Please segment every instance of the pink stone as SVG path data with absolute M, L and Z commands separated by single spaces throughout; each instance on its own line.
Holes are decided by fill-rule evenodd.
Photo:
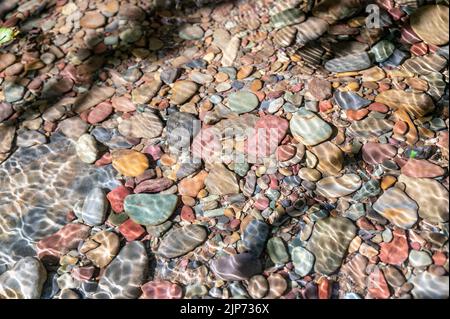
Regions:
M 368 108 L 370 111 L 374 111 L 382 113 L 387 113 L 389 110 L 389 108 L 385 105 L 381 103 L 377 102 L 373 102 L 375 103 L 370 104 Z
M 88 115 L 87 120 L 90 124 L 95 124 L 103 121 L 104 120 L 112 113 L 113 109 L 111 103 L 107 102 L 102 102 L 96 106 L 90 111 Z
M 389 298 L 390 294 L 389 288 L 384 276 L 383 272 L 377 267 L 370 273 L 368 283 L 368 293 L 371 298 L 378 299 L 385 299 Z
M 14 112 L 12 107 L 9 103 L 5 103 L 1 102 L 0 105 L 0 123 L 5 120 L 9 118 Z
M 403 121 L 400 120 L 396 122 L 393 128 L 393 132 L 396 134 L 401 135 L 403 135 L 407 133 L 408 129 L 409 128 L 407 123 Z
M 154 280 L 156 281 L 151 281 L 141 286 L 143 293 L 140 299 L 182 299 L 182 291 L 181 287 L 176 284 L 163 280 Z
M 151 155 L 154 160 L 156 161 L 160 159 L 162 154 L 162 152 L 161 148 L 157 145 L 151 145 L 144 148 L 143 153 L 145 153 Z
M 401 41 L 404 43 L 408 44 L 412 44 L 422 41 L 412 29 L 409 25 L 401 29 Z
M 410 177 L 421 178 L 432 178 L 442 176 L 446 171 L 441 167 L 426 160 L 418 159 L 409 159 L 405 165 L 401 169 L 401 173 L 405 175 Z
M 127 113 L 125 112 L 132 112 L 136 110 L 136 108 L 134 104 L 130 99 L 125 96 L 115 96 L 111 99 L 112 105 L 116 111 Z
M 124 207 L 124 203 L 125 197 L 132 193 L 131 192 L 127 187 L 123 186 L 118 186 L 107 194 L 107 198 L 109 201 L 114 212 L 119 213 L 123 211 Z
M 319 299 L 329 299 L 331 295 L 332 281 L 330 284 L 330 282 L 326 277 L 322 277 L 319 282 L 318 289 L 318 295 Z
M 82 281 L 87 281 L 93 277 L 95 269 L 95 267 L 91 266 L 85 266 L 83 267 L 76 267 L 72 269 L 71 274 L 75 279 Z
M 260 196 L 256 201 L 254 205 L 256 209 L 261 210 L 261 211 L 267 208 L 268 207 L 270 202 L 268 198 L 263 196 Z
M 52 263 L 59 260 L 59 257 L 64 254 L 73 249 L 77 248 L 78 244 L 89 236 L 90 228 L 89 226 L 82 224 L 67 224 L 55 233 L 51 235 L 40 240 L 36 245 L 38 258 L 43 260 L 45 262 Z
M 192 208 L 188 206 L 184 205 L 181 210 L 181 212 L 180 216 L 182 220 L 187 221 L 191 223 L 195 221 L 196 217 Z
M 396 265 L 400 265 L 408 258 L 409 250 L 408 244 L 404 230 L 396 229 L 393 233 L 393 238 L 391 242 L 387 243 L 384 242 L 380 244 L 380 252 L 379 257 L 382 262 L 389 264 Z
M 167 189 L 173 185 L 173 181 L 167 178 L 163 177 L 164 178 L 161 178 L 146 180 L 138 184 L 134 189 L 134 193 L 158 193 L 162 191 Z
M 397 153 L 397 149 L 393 145 L 376 143 L 372 142 L 367 142 L 369 143 L 364 144 L 362 148 L 362 156 L 364 161 L 369 164 L 373 165 L 381 163 L 386 159 L 394 158 Z
M 128 219 L 120 225 L 118 229 L 121 234 L 125 237 L 127 241 L 133 241 L 138 239 L 142 237 L 145 233 L 145 229 L 140 225 L 136 223 L 130 219 Z
M 444 266 L 447 261 L 447 257 L 444 252 L 438 251 L 434 253 L 432 257 L 434 264 L 438 266 Z
M 290 159 L 295 155 L 297 150 L 295 146 L 291 145 L 282 145 L 278 147 L 276 153 L 276 157 L 278 161 L 286 161 Z
M 423 42 L 419 43 L 416 43 L 411 46 L 410 51 L 413 54 L 417 56 L 421 56 L 425 55 L 428 51 L 428 45 Z
M 357 110 L 346 110 L 346 114 L 348 119 L 354 121 L 358 121 L 364 118 L 369 112 L 369 110 L 365 108 Z

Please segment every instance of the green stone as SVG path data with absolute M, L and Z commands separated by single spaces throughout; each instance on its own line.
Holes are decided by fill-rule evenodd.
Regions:
M 395 45 L 392 43 L 386 40 L 381 40 L 383 41 L 380 41 L 372 47 L 371 52 L 374 55 L 376 62 L 382 62 L 388 59 L 393 53 L 395 49 Z
M 272 16 L 271 20 L 273 27 L 277 29 L 285 27 L 290 25 L 302 23 L 305 19 L 305 15 L 300 9 L 296 8 L 291 8 L 286 10 L 285 10 L 276 14 Z
M 228 98 L 228 107 L 236 113 L 240 114 L 250 112 L 255 109 L 259 105 L 259 101 L 256 95 L 250 92 L 246 91 L 241 91 L 234 93 L 230 94 Z
M 178 198 L 176 195 L 170 194 L 165 195 L 155 194 L 133 194 L 126 197 L 124 205 L 124 210 L 133 221 L 142 225 L 158 225 L 164 223 L 171 216 L 175 209 L 177 204 Z
M 109 224 L 113 224 L 112 225 L 117 227 L 119 226 L 129 218 L 129 216 L 125 213 L 121 212 L 123 213 L 115 213 L 109 214 L 109 216 L 107 220 Z
M 273 237 L 268 240 L 267 245 L 267 254 L 268 252 L 270 258 L 274 264 L 284 264 L 288 262 L 289 260 L 289 256 L 286 250 L 286 249 L 285 245 L 282 239 L 278 237 Z

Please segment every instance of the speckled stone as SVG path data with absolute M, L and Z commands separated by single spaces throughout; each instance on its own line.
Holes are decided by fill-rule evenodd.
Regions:
M 154 194 L 133 194 L 126 196 L 124 204 L 124 209 L 127 215 L 135 222 L 142 225 L 158 225 L 163 223 L 171 216 L 175 209 L 178 201 L 177 196 L 170 194 L 166 195 Z

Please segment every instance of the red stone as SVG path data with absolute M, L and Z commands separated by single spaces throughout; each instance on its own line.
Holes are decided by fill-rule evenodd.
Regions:
M 329 299 L 331 295 L 332 282 L 329 281 L 326 277 L 322 277 L 319 281 L 318 290 L 318 295 L 319 299 Z
M 176 284 L 163 280 L 154 280 L 156 281 L 151 281 L 141 286 L 143 293 L 140 299 L 182 299 L 182 291 L 181 287 Z
M 319 111 L 321 112 L 325 112 L 333 108 L 333 106 L 331 102 L 332 101 L 326 100 L 324 101 L 320 101 L 319 104 Z
M 396 134 L 401 135 L 403 135 L 407 133 L 408 129 L 409 128 L 407 123 L 403 121 L 400 120 L 396 122 L 393 128 L 393 132 Z
M 407 176 L 417 178 L 433 178 L 441 176 L 445 173 L 445 170 L 441 167 L 426 160 L 419 159 L 415 159 L 411 158 L 407 162 L 401 169 L 401 173 Z
M 282 145 L 278 147 L 276 153 L 276 157 L 278 161 L 286 161 L 290 159 L 295 155 L 297 150 L 295 146 L 291 145 Z
M 123 205 L 126 196 L 127 196 L 132 193 L 131 192 L 127 187 L 123 186 L 118 186 L 107 194 L 107 198 L 109 201 L 114 212 L 118 213 L 122 212 L 124 208 L 124 203 Z
M 113 109 L 111 103 L 107 102 L 102 102 L 93 108 L 89 113 L 87 120 L 90 124 L 95 124 L 103 121 L 104 120 L 112 113 Z
M 368 293 L 371 298 L 378 299 L 386 299 L 390 297 L 390 293 L 389 288 L 383 273 L 377 266 L 371 274 L 370 272 L 368 283 Z
M 346 110 L 346 113 L 347 117 L 349 120 L 358 121 L 364 118 L 369 113 L 368 109 L 362 108 L 364 109 L 354 110 Z
M 134 104 L 128 97 L 124 96 L 119 96 L 121 97 L 116 96 L 112 98 L 111 103 L 112 101 L 112 105 L 117 111 L 124 112 L 132 112 L 136 110 L 136 108 Z
M 127 241 L 133 241 L 138 239 L 142 237 L 145 233 L 146 232 L 144 228 L 130 219 L 129 219 L 120 225 L 118 229 L 121 234 L 125 237 Z
M 400 265 L 408 258 L 409 250 L 408 243 L 406 237 L 406 235 L 404 231 L 400 229 L 396 229 L 393 233 L 393 238 L 391 242 L 387 243 L 380 243 L 380 252 L 379 257 L 382 262 L 389 264 L 396 265 Z
M 388 10 L 388 13 L 392 16 L 394 20 L 398 20 L 405 15 L 405 12 L 398 7 L 391 8 L 393 9 Z
M 255 208 L 262 211 L 262 210 L 266 209 L 269 205 L 269 199 L 263 196 L 260 196 L 256 201 L 254 205 Z
M 159 160 L 161 158 L 162 152 L 161 148 L 157 145 L 151 145 L 144 148 L 143 153 L 149 154 L 155 161 Z
M 54 263 L 59 261 L 60 256 L 65 254 L 71 250 L 77 248 L 79 243 L 85 239 L 89 236 L 90 228 L 89 226 L 82 224 L 67 224 L 55 233 L 51 235 L 40 240 L 36 245 L 38 258 L 47 263 Z
M 181 214 L 180 215 L 182 220 L 187 221 L 191 223 L 195 221 L 196 217 L 194 212 L 192 208 L 188 206 L 184 205 L 181 210 Z
M 107 152 L 108 153 L 103 154 L 101 158 L 97 160 L 94 164 L 97 166 L 102 166 L 106 165 L 111 164 L 112 160 L 112 158 L 111 153 Z
M 410 26 L 405 26 L 405 27 L 401 29 L 401 42 L 408 44 L 412 44 L 422 41 L 412 29 Z
M 167 189 L 173 185 L 173 181 L 167 178 L 163 177 L 161 178 L 146 180 L 138 184 L 134 189 L 134 193 L 158 193 L 162 191 Z
M 413 54 L 417 56 L 421 56 L 425 55 L 428 51 L 428 45 L 423 42 L 419 42 L 421 43 L 416 43 L 411 46 L 410 51 Z
M 238 219 L 234 219 L 230 221 L 229 226 L 231 230 L 237 230 L 239 227 L 241 223 L 242 222 Z
M 432 257 L 434 264 L 438 266 L 444 266 L 447 261 L 447 257 L 444 252 L 438 251 L 434 253 Z
M 381 103 L 377 102 L 373 102 L 375 103 L 370 104 L 368 108 L 370 111 L 374 111 L 382 113 L 387 113 L 389 110 L 389 108 L 385 105 Z

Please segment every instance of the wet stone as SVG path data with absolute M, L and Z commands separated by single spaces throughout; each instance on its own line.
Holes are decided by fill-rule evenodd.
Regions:
M 334 99 L 337 104 L 341 109 L 346 110 L 357 110 L 367 106 L 373 102 L 363 98 L 359 95 L 356 93 L 351 91 L 347 92 L 341 91 L 337 90 L 334 95 Z
M 337 73 L 341 72 L 358 71 L 370 68 L 372 66 L 372 62 L 367 52 L 360 52 L 362 53 L 357 53 L 350 55 L 342 57 L 335 58 L 326 62 L 325 67 L 328 71 Z
M 101 225 L 105 221 L 107 212 L 108 206 L 107 200 L 104 191 L 100 188 L 95 188 L 90 191 L 85 200 L 82 207 L 81 212 L 81 217 L 84 222 L 88 225 L 92 226 L 97 225 Z
M 255 255 L 259 256 L 262 252 L 265 246 L 267 238 L 269 234 L 269 226 L 263 221 L 254 219 L 246 227 L 243 233 L 242 238 L 243 245 L 248 252 Z
M 305 109 L 301 109 L 301 110 L 294 114 L 290 122 L 290 129 L 293 135 L 297 138 L 304 144 L 308 146 L 318 144 L 328 139 L 332 135 L 332 130 L 330 126 L 318 116 L 312 112 Z
M 260 275 L 256 275 L 252 277 L 251 277 L 248 282 L 248 286 L 247 290 L 250 295 L 253 299 L 262 299 L 267 293 L 269 289 L 269 284 L 267 280 L 264 276 Z
M 178 199 L 176 195 L 142 194 L 136 194 L 132 195 L 128 195 L 125 199 L 124 206 L 125 211 L 130 217 L 133 220 L 137 223 L 143 225 L 159 225 L 166 221 L 172 214 L 175 209 Z
M 313 254 L 309 251 L 301 246 L 296 246 L 291 252 L 292 260 L 294 267 L 295 271 L 299 276 L 303 277 L 309 274 L 313 268 L 315 260 L 315 258 Z
M 260 261 L 253 255 L 249 253 L 242 253 L 234 255 L 221 257 L 212 261 L 210 265 L 211 269 L 218 278 L 225 280 L 238 281 L 248 279 L 254 275 L 258 274 L 262 271 Z
M 207 236 L 207 232 L 203 227 L 196 225 L 188 225 L 177 229 L 171 230 L 162 240 L 157 252 L 157 254 L 166 258 L 175 258 L 184 255 L 192 250 L 204 242 Z
M 240 91 L 242 92 L 232 93 L 228 98 L 228 106 L 232 111 L 237 113 L 240 114 L 249 112 L 253 110 L 257 107 L 259 103 L 258 99 L 255 94 L 245 91 Z
M 270 258 L 274 264 L 284 264 L 288 262 L 290 258 L 286 250 L 286 247 L 284 241 L 279 237 L 273 237 L 268 240 L 267 245 L 267 252 L 270 257 Z

